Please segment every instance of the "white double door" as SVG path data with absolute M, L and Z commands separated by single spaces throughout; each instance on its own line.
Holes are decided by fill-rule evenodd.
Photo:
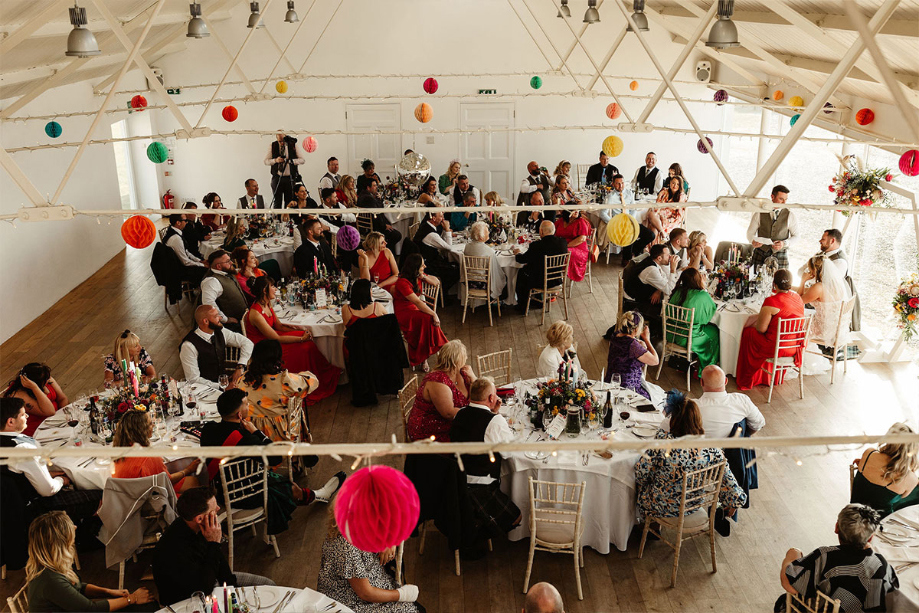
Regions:
M 515 133 L 507 128 L 514 128 L 515 112 L 514 103 L 482 102 L 460 103 L 460 129 L 473 131 L 460 134 L 460 152 L 459 159 L 469 168 L 464 168 L 464 173 L 469 176 L 470 183 L 479 188 L 483 197 L 487 192 L 495 191 L 508 203 L 514 203 L 517 190 L 513 180 L 515 156 Z
M 362 174 L 361 163 L 366 158 L 374 161 L 376 173 L 383 179 L 387 176 L 394 176 L 395 166 L 402 157 L 402 136 L 401 107 L 399 103 L 383 103 L 381 104 L 352 104 L 346 106 L 346 125 L 348 131 L 378 131 L 392 132 L 388 134 L 361 134 L 348 136 L 348 145 L 349 159 L 348 172 L 355 176 Z

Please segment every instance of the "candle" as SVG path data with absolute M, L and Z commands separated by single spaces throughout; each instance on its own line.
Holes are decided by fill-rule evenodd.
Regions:
M 223 584 L 224 610 L 224 613 L 229 613 L 228 606 L 228 602 L 227 585 L 225 581 Z
M 318 276 L 318 258 L 314 258 L 314 274 L 317 274 Z

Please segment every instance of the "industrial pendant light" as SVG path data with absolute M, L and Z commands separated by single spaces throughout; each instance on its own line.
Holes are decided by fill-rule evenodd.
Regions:
M 83 58 L 98 55 L 101 53 L 96 40 L 92 32 L 84 27 L 87 23 L 86 9 L 75 4 L 75 7 L 69 9 L 69 13 L 70 21 L 74 28 L 68 36 L 66 56 L 77 57 Z
M 640 31 L 644 32 L 649 31 L 649 23 L 647 17 L 644 13 L 645 0 L 633 0 L 633 10 L 632 19 Z M 627 31 L 630 32 L 634 31 L 631 22 L 627 25 Z
M 571 12 L 568 6 L 568 0 L 561 0 L 561 5 L 559 9 L 558 18 L 565 18 L 571 16 Z
M 250 28 L 261 28 L 265 27 L 265 25 L 261 18 L 259 10 L 259 2 L 250 2 L 250 9 L 251 13 L 249 17 L 247 27 Z
M 718 20 L 713 24 L 708 36 L 708 40 L 706 46 L 717 48 L 722 48 L 735 47 L 739 46 L 738 33 L 736 26 L 731 20 L 733 12 L 734 0 L 719 0 L 718 5 Z
M 201 8 L 199 3 L 190 3 L 190 9 L 191 19 L 188 24 L 187 35 L 185 36 L 198 39 L 208 37 L 210 35 L 205 22 L 201 17 Z
M 288 0 L 287 5 L 288 9 L 285 18 L 285 22 L 290 23 L 295 23 L 299 21 L 299 18 L 295 10 L 294 4 L 294 0 Z
M 588 8 L 584 16 L 583 23 L 591 24 L 600 22 L 600 17 L 597 8 L 596 9 L 597 0 L 588 0 Z

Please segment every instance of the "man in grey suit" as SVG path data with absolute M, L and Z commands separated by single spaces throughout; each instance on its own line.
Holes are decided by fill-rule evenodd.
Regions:
M 243 209 L 264 209 L 265 207 L 263 197 L 258 194 L 259 186 L 256 180 L 251 178 L 246 180 L 245 184 L 246 192 L 246 196 L 240 197 L 238 200 L 238 208 Z

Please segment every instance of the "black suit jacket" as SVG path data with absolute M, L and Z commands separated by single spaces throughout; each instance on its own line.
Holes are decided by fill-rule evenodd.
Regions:
M 295 268 L 300 278 L 305 278 L 314 272 L 316 266 L 313 262 L 318 262 L 318 265 L 325 265 L 327 269 L 331 274 L 338 270 L 329 245 L 325 240 L 320 240 L 318 248 L 308 241 L 306 241 L 295 251 L 293 259 Z
M 246 209 L 250 208 L 249 204 L 249 200 L 248 196 L 243 196 L 238 199 L 238 204 L 240 209 Z M 256 195 L 256 209 L 264 209 L 265 207 L 264 201 L 262 195 Z
M 383 208 L 384 204 L 382 199 L 377 197 L 365 190 L 358 198 L 356 204 L 358 208 Z M 388 222 L 382 214 L 373 214 L 373 230 L 381 233 L 385 231 Z
M 553 235 L 542 238 L 530 244 L 529 248 L 525 253 L 517 254 L 516 261 L 525 265 L 521 272 L 527 276 L 535 282 L 537 281 L 541 284 L 544 277 L 545 260 L 545 256 L 561 255 L 567 252 L 567 241 L 560 237 Z
M 585 182 L 585 186 L 601 182 L 604 174 L 606 175 L 606 180 L 607 184 L 611 185 L 613 181 L 612 180 L 614 175 L 619 174 L 618 168 L 611 164 L 608 164 L 605 169 L 598 163 L 591 166 L 588 170 Z

